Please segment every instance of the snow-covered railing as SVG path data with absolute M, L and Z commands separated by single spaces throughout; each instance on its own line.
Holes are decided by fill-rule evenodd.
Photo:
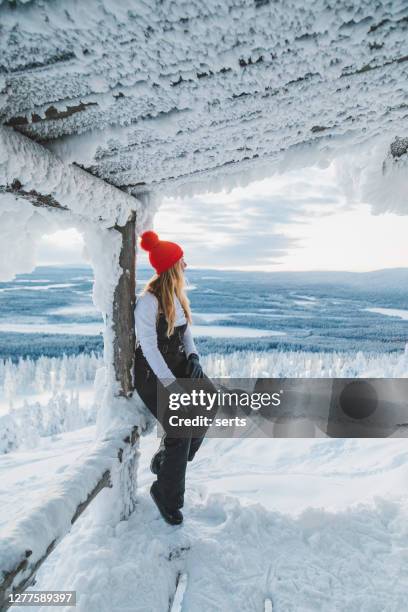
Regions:
M 134 427 L 127 437 L 122 430 L 110 438 L 96 442 L 87 456 L 81 458 L 70 468 L 69 472 L 49 490 L 46 500 L 43 504 L 33 508 L 30 514 L 15 523 L 8 536 L 0 541 L 0 612 L 6 611 L 10 607 L 7 594 L 24 591 L 33 582 L 36 572 L 61 540 L 70 530 L 75 522 L 100 492 L 107 487 L 117 486 L 124 515 L 133 509 L 128 507 L 129 502 L 128 485 L 125 474 L 131 474 L 136 470 L 135 459 L 137 455 L 138 429 Z

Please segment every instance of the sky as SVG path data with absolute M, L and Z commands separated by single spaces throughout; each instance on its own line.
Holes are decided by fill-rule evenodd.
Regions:
M 236 188 L 229 192 L 212 193 L 181 199 L 165 198 L 155 218 L 154 228 L 162 239 L 178 242 L 183 248 L 187 264 L 192 267 L 274 271 L 313 270 L 337 270 L 362 271 L 407 266 L 406 237 L 408 233 L 408 217 L 391 214 L 373 215 L 369 205 L 364 203 L 349 204 L 338 186 L 333 167 L 325 169 L 309 168 L 290 172 L 252 183 L 244 188 Z M 82 237 L 74 230 L 67 230 L 43 237 L 39 251 L 38 264 L 75 264 L 84 262 Z M 138 262 L 148 266 L 147 254 L 139 251 Z

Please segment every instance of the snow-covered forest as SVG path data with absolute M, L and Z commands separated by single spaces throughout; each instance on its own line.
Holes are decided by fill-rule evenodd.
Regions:
M 7 453 L 20 448 L 33 448 L 39 444 L 40 438 L 79 429 L 95 423 L 99 398 L 95 396 L 93 385 L 97 371 L 102 377 L 103 369 L 103 359 L 95 355 L 84 355 L 59 358 L 22 359 L 17 363 L 0 361 L 0 453 Z M 298 351 L 242 351 L 224 354 L 211 353 L 202 359 L 207 375 L 218 378 L 359 378 L 408 378 L 408 343 L 403 353 L 379 354 L 337 352 L 325 353 Z
M 38 445 L 40 437 L 52 436 L 59 433 L 76 430 L 95 423 L 97 409 L 92 390 L 97 368 L 102 366 L 102 359 L 94 355 L 82 355 L 74 357 L 51 358 L 41 358 L 37 360 L 23 359 L 14 365 L 11 361 L 0 361 L 0 453 L 10 452 L 20 448 L 33 448 Z

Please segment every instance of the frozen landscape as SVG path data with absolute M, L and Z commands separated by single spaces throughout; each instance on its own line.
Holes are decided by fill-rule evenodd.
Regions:
M 163 523 L 147 492 L 152 478 L 149 468 L 150 457 L 159 442 L 154 432 L 141 439 L 138 474 L 137 509 L 128 521 L 108 522 L 104 503 L 109 504 L 109 492 L 101 493 L 95 507 L 89 510 L 39 571 L 35 589 L 76 589 L 79 609 L 85 612 L 121 610 L 164 610 L 173 592 L 179 572 L 186 576 L 186 587 L 177 610 L 261 610 L 266 597 L 273 602 L 273 610 L 316 610 L 316 602 L 326 610 L 403 610 L 406 592 L 407 509 L 405 492 L 408 480 L 406 440 L 342 440 L 314 439 L 224 440 L 208 439 L 189 470 L 189 489 L 185 509 L 186 525 L 175 530 Z M 84 393 L 83 380 L 77 380 L 97 365 L 91 356 L 75 366 L 80 357 L 71 357 L 59 371 L 55 360 L 44 360 L 33 369 L 16 366 L 7 383 L 24 383 L 30 393 L 41 378 L 47 389 L 50 385 L 50 371 L 54 371 L 54 394 L 50 400 L 11 410 L 8 415 L 16 428 L 19 449 L 0 458 L 0 532 L 5 538 L 19 521 L 43 505 L 44 497 L 53 494 L 69 475 L 74 461 L 86 456 L 94 442 L 96 409 L 92 405 L 91 393 L 85 394 L 85 403 L 69 400 L 66 410 L 61 410 L 61 395 L 72 395 L 72 386 Z M 345 356 L 330 354 L 285 353 L 257 354 L 242 353 L 203 359 L 209 374 L 220 370 L 233 372 L 252 362 L 251 373 L 292 374 L 294 366 L 299 376 L 331 369 L 331 375 L 342 375 Z M 376 375 L 385 364 L 402 376 L 408 376 L 408 355 L 372 358 L 354 365 L 355 374 Z M 38 419 L 49 428 L 40 430 Z M 42 525 L 53 519 L 44 515 Z
M 184 526 L 176 529 L 164 525 L 148 494 L 152 476 L 149 469 L 150 458 L 159 443 L 154 431 L 141 439 L 138 473 L 137 508 L 128 521 L 115 522 L 109 515 L 111 490 L 103 492 L 41 568 L 34 589 L 65 589 L 77 591 L 78 609 L 84 612 L 166 609 L 180 574 L 184 576 L 185 588 L 172 610 L 260 610 L 269 598 L 275 611 L 332 610 L 403 610 L 407 589 L 406 554 L 408 545 L 406 489 L 408 480 L 408 455 L 405 439 L 250 439 L 244 440 L 208 439 L 188 471 L 189 488 L 186 500 Z M 11 410 L 7 416 L 15 427 L 18 448 L 0 458 L 0 532 L 4 538 L 28 515 L 40 511 L 43 538 L 53 521 L 51 508 L 43 514 L 44 497 L 61 493 L 76 461 L 86 457 L 94 443 L 96 410 L 90 393 L 85 394 L 85 402 L 69 399 L 68 410 L 61 410 L 61 394 L 70 397 L 74 381 L 77 386 L 75 362 L 80 358 L 72 356 L 66 365 L 62 383 L 54 360 L 44 360 L 36 372 L 54 370 L 56 391 L 50 400 Z M 342 375 L 345 366 L 357 375 L 380 375 L 383 367 L 388 367 L 388 375 L 408 376 L 408 354 L 360 358 L 353 363 L 353 357 L 332 353 L 239 353 L 203 358 L 208 374 L 245 368 L 254 374 L 296 375 Z M 24 377 L 27 385 L 31 373 L 22 374 L 20 364 L 9 377 L 9 381 Z M 91 356 L 80 364 L 81 373 L 97 365 Z M 39 413 L 50 429 L 39 429 Z M 79 385 L 79 397 L 87 389 Z
M 79 612 L 260 612 L 402 612 L 408 598 L 408 453 L 404 439 L 207 439 L 189 470 L 184 525 L 173 529 L 163 522 L 148 494 L 152 478 L 148 462 L 158 442 L 153 425 L 138 397 L 130 397 L 129 350 L 134 348 L 130 314 L 121 328 L 117 314 L 133 306 L 136 235 L 152 227 L 162 205 L 197 196 L 197 214 L 208 221 L 207 197 L 308 168 L 328 170 L 341 198 L 335 201 L 322 192 L 316 211 L 305 208 L 298 224 L 316 222 L 338 204 L 344 212 L 363 206 L 384 221 L 384 232 L 375 243 L 376 254 L 398 251 L 396 232 L 387 232 L 386 218 L 397 229 L 408 212 L 408 6 L 404 0 L 305 3 L 258 0 L 153 0 L 0 0 L 0 580 L 8 589 L 36 570 L 36 582 L 27 589 L 76 589 Z M 210 376 L 408 378 L 408 334 L 407 267 L 369 271 L 273 273 L 190 269 L 188 276 L 195 333 L 204 368 Z M 63 230 L 79 232 L 90 268 L 36 268 L 42 237 Z M 286 198 L 275 200 L 251 246 L 271 244 L 271 254 L 282 255 L 288 242 L 275 227 L 287 207 L 295 219 L 300 213 L 288 180 Z M 249 201 L 244 213 L 234 202 L 220 222 L 235 230 L 260 214 Z M 348 255 L 353 265 L 366 248 L 366 225 L 357 214 L 357 254 Z M 347 223 L 338 227 L 341 254 L 349 249 Z M 199 225 L 194 236 L 204 257 L 209 246 Z M 147 278 L 147 270 L 139 270 L 137 291 Z M 321 263 L 332 245 L 328 235 Z
M 408 284 L 408 268 L 361 273 L 331 272 L 276 273 L 189 269 L 187 275 L 189 296 L 194 313 L 193 328 L 201 354 L 224 353 L 239 350 L 254 350 L 363 351 L 367 353 L 403 352 L 407 339 L 408 298 L 405 288 Z M 92 301 L 93 272 L 89 267 L 49 267 L 37 267 L 31 274 L 19 275 L 15 281 L 0 282 L 0 358 L 15 360 L 22 356 L 31 357 L 98 352 L 103 351 L 102 318 Z M 141 291 L 152 271 L 140 268 L 137 275 L 137 292 Z
M 377 610 L 398 612 L 404 608 L 407 588 L 406 552 L 408 544 L 406 490 L 408 476 L 406 440 L 245 440 L 207 440 L 199 456 L 189 469 L 189 491 L 186 501 L 184 526 L 175 529 L 163 523 L 147 492 L 152 478 L 149 468 L 149 459 L 159 441 L 152 435 L 142 439 L 138 478 L 139 484 L 136 510 L 128 521 L 109 523 L 103 505 L 110 501 L 102 492 L 93 510 L 86 513 L 40 570 L 35 589 L 71 589 L 77 591 L 78 609 L 84 612 L 166 610 L 180 572 L 186 577 L 186 590 L 172 610 L 264 610 L 264 601 L 269 598 L 277 611 L 350 610 L 354 612 Z M 69 472 L 70 464 L 94 437 L 94 428 L 85 428 L 73 435 L 58 436 L 37 450 L 36 468 L 27 468 L 28 455 L 18 453 L 9 466 L 11 478 L 20 470 L 22 482 L 14 486 L 28 490 L 30 499 L 19 511 L 41 504 L 37 485 L 55 487 L 53 472 L 60 478 Z
M 76 589 L 79 611 L 165 610 L 180 574 L 182 578 L 172 610 L 260 610 L 269 599 L 273 610 L 349 610 L 400 610 L 405 600 L 408 576 L 403 570 L 408 546 L 406 488 L 408 480 L 408 456 L 405 439 L 208 439 L 190 468 L 184 527 L 173 530 L 162 522 L 148 494 L 152 478 L 148 462 L 158 443 L 155 429 L 142 437 L 139 457 L 137 507 L 129 520 L 116 523 L 108 512 L 110 491 L 104 491 L 42 567 L 34 589 Z M 95 443 L 99 391 L 92 381 L 104 371 L 100 345 L 83 345 L 98 335 L 100 323 L 90 297 L 92 277 L 88 269 L 43 268 L 1 286 L 2 348 L 9 351 L 7 360 L 0 363 L 0 532 L 4 538 L 38 508 L 44 528 L 52 518 L 41 509 L 45 498 L 62 490 L 76 463 L 87 456 Z M 274 274 L 260 274 L 250 280 L 248 275 L 192 270 L 190 274 L 190 297 L 196 301 L 197 318 L 210 334 L 202 339 L 204 369 L 210 376 L 331 377 L 408 377 L 408 351 L 402 341 L 407 338 L 406 299 L 393 273 L 383 273 L 374 293 L 362 274 L 357 283 L 342 277 L 342 283 L 326 284 L 323 274 L 314 279 L 307 274 L 274 278 Z M 215 325 L 263 328 L 261 342 L 270 343 L 269 328 L 285 330 L 300 343 L 305 319 L 316 334 L 316 320 L 330 321 L 333 314 L 341 318 L 346 308 L 350 330 L 365 330 L 360 317 L 378 318 L 377 335 L 360 338 L 371 350 L 355 350 L 353 337 L 339 345 L 331 334 L 324 350 L 288 347 L 286 335 L 280 348 L 260 345 L 251 351 L 252 336 L 212 336 Z M 71 356 L 37 357 L 45 338 L 44 349 L 72 350 Z M 25 321 L 27 328 L 16 343 L 18 332 L 7 333 L 14 307 L 13 326 Z M 239 305 L 244 277 L 251 299 Z M 83 325 L 95 325 L 93 336 L 77 335 Z M 16 359 L 17 351 L 28 351 L 25 358 Z M 242 288 L 234 294 L 233 284 Z M 270 303 L 264 297 L 267 286 Z M 21 299 L 9 301 L 11 294 Z

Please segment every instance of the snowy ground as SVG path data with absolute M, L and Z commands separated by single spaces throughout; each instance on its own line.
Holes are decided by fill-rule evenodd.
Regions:
M 408 452 L 405 439 L 371 439 L 367 440 L 325 439 L 253 439 L 207 439 L 189 470 L 194 490 L 212 493 L 229 493 L 239 498 L 242 503 L 261 503 L 269 509 L 296 515 L 310 506 L 336 511 L 343 510 L 355 503 L 370 502 L 378 495 L 389 499 L 402 493 L 408 481 Z M 91 426 L 74 431 L 42 439 L 35 451 L 23 450 L 3 456 L 1 463 L 0 481 L 1 485 L 0 528 L 7 530 L 11 510 L 19 499 L 17 512 L 13 510 L 13 521 L 28 511 L 52 484 L 81 454 L 85 454 L 95 438 L 95 428 Z M 147 489 L 153 479 L 149 469 L 150 458 L 159 443 L 154 433 L 142 438 L 139 474 L 139 487 Z
M 180 573 L 183 577 L 173 608 L 185 612 L 264 611 L 264 601 L 271 600 L 273 612 L 344 612 L 401 612 L 408 595 L 408 506 L 405 493 L 408 482 L 408 452 L 405 439 L 206 439 L 195 461 L 189 465 L 184 524 L 174 529 L 163 522 L 148 493 L 153 477 L 149 470 L 150 459 L 159 442 L 154 432 L 142 438 L 138 475 L 138 506 L 129 520 L 114 524 L 106 513 L 106 502 L 112 490 L 103 491 L 39 570 L 35 589 L 77 590 L 77 609 L 82 612 L 161 612 L 168 609 Z M 10 532 L 14 523 L 44 499 L 76 459 L 86 455 L 95 437 L 94 425 L 67 430 L 63 419 L 56 434 L 38 436 L 35 448 L 28 448 L 21 438 L 20 449 L 0 456 L 0 537 Z M 408 376 L 407 353 L 383 355 L 308 354 L 288 353 L 218 355 L 204 358 L 208 373 L 281 376 L 306 375 Z M 56 359 L 10 366 L 0 372 L 6 396 L 24 380 L 27 392 L 34 393 L 39 380 L 46 385 L 52 381 L 60 394 L 81 372 L 89 378 L 99 360 L 81 358 L 80 368 L 73 357 L 60 364 Z M 22 408 L 17 406 L 4 416 L 16 416 Z M 48 401 L 41 409 L 53 411 L 53 404 Z M 48 369 L 55 373 L 47 378 Z
M 166 611 L 179 571 L 188 578 L 180 609 L 189 612 L 207 611 L 264 610 L 264 599 L 270 597 L 274 611 L 403 611 L 408 591 L 408 531 L 407 527 L 408 507 L 403 497 L 408 481 L 408 453 L 405 440 L 207 440 L 189 471 L 184 525 L 178 528 L 169 527 L 162 521 L 147 492 L 152 479 L 148 465 L 158 441 L 154 434 L 142 440 L 139 474 L 139 504 L 131 518 L 116 525 L 107 525 L 101 509 L 105 492 L 101 494 L 98 505 L 87 512 L 39 572 L 35 589 L 71 589 L 77 591 L 79 610 L 89 612 Z M 71 447 L 65 442 L 64 449 L 75 448 L 71 437 Z
M 95 439 L 95 427 L 91 426 L 62 434 L 48 437 L 40 438 L 34 452 L 31 448 L 1 456 L 0 483 L 0 534 L 8 532 L 11 515 L 13 520 L 18 520 L 26 514 L 44 498 L 44 492 L 51 487 L 56 480 L 82 453 L 86 452 L 87 446 Z

